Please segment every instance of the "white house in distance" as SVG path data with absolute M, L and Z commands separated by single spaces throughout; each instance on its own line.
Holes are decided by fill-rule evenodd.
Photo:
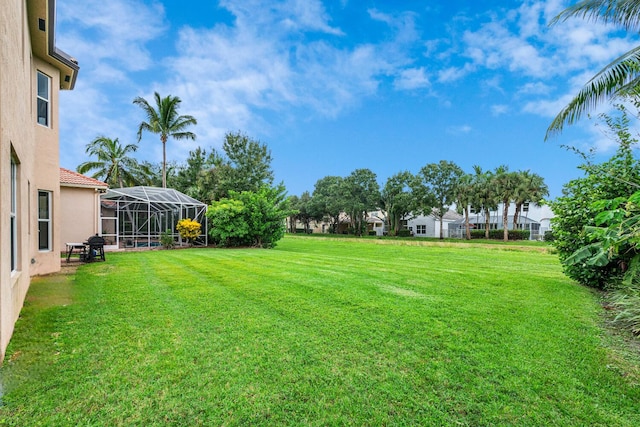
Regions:
M 515 204 L 512 203 L 508 209 L 508 220 L 507 229 L 513 229 L 530 230 L 530 240 L 537 240 L 542 239 L 546 231 L 551 230 L 551 219 L 555 215 L 548 205 L 539 206 L 533 203 L 525 203 L 519 215 L 517 223 L 514 228 L 513 224 L 515 209 Z M 497 210 L 490 212 L 489 225 L 489 229 L 503 229 L 503 207 L 501 203 Z M 470 213 L 469 222 L 472 229 L 480 230 L 484 230 L 486 226 L 485 215 L 481 212 Z M 449 224 L 449 233 L 451 237 L 463 237 L 465 232 L 464 217 L 459 220 Z
M 523 210 L 520 212 L 516 229 L 530 230 L 530 239 L 534 240 L 543 238 L 545 232 L 551 229 L 550 222 L 554 215 L 549 205 L 540 206 L 532 203 L 523 204 Z M 419 237 L 440 237 L 440 220 L 433 215 L 419 215 L 414 217 L 410 216 L 403 223 L 403 228 L 409 230 L 412 236 Z M 443 217 L 443 238 L 464 238 L 465 234 L 464 216 L 451 209 Z M 385 222 L 385 214 L 380 211 L 370 212 L 368 220 L 370 230 L 375 231 L 376 235 L 382 236 L 387 233 Z M 490 212 L 489 229 L 503 229 L 502 204 L 498 209 Z M 486 223 L 484 213 L 480 212 L 470 214 L 469 220 L 471 229 L 484 230 Z M 512 203 L 508 210 L 508 228 L 513 229 L 513 219 L 516 205 Z
M 440 237 L 440 219 L 433 215 L 421 215 L 415 216 L 410 216 L 405 220 L 402 221 L 402 227 L 410 232 L 412 236 L 419 237 Z M 385 222 L 385 214 L 380 211 L 370 213 L 368 220 L 371 229 L 376 232 L 376 235 L 381 236 L 387 234 Z M 443 238 L 449 238 L 449 224 L 454 223 L 463 217 L 451 209 L 442 217 L 443 225 Z

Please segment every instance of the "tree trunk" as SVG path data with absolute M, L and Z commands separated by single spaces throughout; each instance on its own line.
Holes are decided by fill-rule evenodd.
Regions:
M 503 235 L 503 239 L 504 241 L 508 241 L 508 214 L 509 200 L 505 200 L 504 202 L 503 200 L 503 230 L 504 234 Z
M 522 204 L 517 204 L 516 203 L 515 208 L 513 223 L 513 228 L 514 230 L 518 228 L 517 227 L 519 216 L 521 210 Z
M 489 230 L 490 226 L 490 211 L 489 209 L 485 209 L 485 238 L 488 239 L 489 239 L 489 234 L 490 234 Z
M 163 152 L 162 176 L 162 188 L 166 188 L 166 139 L 167 138 L 161 137 Z
M 444 239 L 443 232 L 443 215 L 444 215 L 441 211 L 440 214 L 440 237 L 438 237 L 442 240 Z
M 465 208 L 465 218 L 466 234 L 466 238 L 467 240 L 471 240 L 470 228 L 469 221 L 469 209 L 467 205 Z

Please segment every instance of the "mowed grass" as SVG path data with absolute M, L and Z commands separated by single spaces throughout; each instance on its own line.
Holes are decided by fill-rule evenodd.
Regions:
M 596 295 L 564 278 L 555 255 L 510 247 L 420 246 L 364 241 L 287 237 L 273 250 L 239 249 L 199 249 L 108 254 L 106 262 L 82 266 L 75 275 L 35 279 L 1 371 L 4 393 L 0 410 L 0 424 L 21 426 L 181 425 L 595 425 L 640 426 L 640 391 L 638 365 L 609 346 L 612 341 L 602 326 L 602 311 Z

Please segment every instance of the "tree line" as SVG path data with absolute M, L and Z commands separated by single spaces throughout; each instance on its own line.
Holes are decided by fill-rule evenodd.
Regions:
M 171 187 L 209 205 L 229 198 L 246 203 L 253 198 L 240 195 L 245 191 L 268 197 L 285 211 L 291 213 L 291 224 L 299 220 L 308 231 L 310 221 L 327 219 L 330 223 L 330 231 L 336 232 L 342 213 L 346 214 L 350 223 L 349 232 L 361 236 L 366 230 L 368 213 L 375 210 L 383 211 L 389 235 L 398 235 L 403 220 L 419 214 L 433 215 L 440 220 L 440 236 L 443 237 L 442 218 L 454 202 L 465 216 L 466 238 L 470 239 L 469 215 L 471 211 L 485 213 L 486 222 L 486 235 L 488 239 L 490 212 L 503 205 L 504 240 L 508 240 L 507 219 L 510 202 L 515 202 L 514 223 L 515 228 L 523 204 L 529 202 L 539 203 L 548 192 L 543 180 L 539 175 L 526 171 L 510 172 L 507 166 L 501 166 L 492 171 L 484 171 L 476 165 L 473 173 L 466 173 L 455 163 L 448 161 L 427 164 L 415 175 L 405 170 L 390 177 L 381 189 L 378 183 L 376 174 L 369 169 L 356 169 L 348 177 L 328 176 L 317 180 L 312 194 L 305 192 L 300 197 L 292 196 L 286 202 L 284 185 L 274 186 L 271 153 L 267 146 L 240 132 L 230 132 L 225 135 L 221 152 L 200 148 L 190 151 L 185 163 L 166 162 L 166 144 L 169 138 L 194 140 L 196 135 L 186 129 L 197 123 L 195 117 L 178 115 L 180 99 L 172 96 L 162 97 L 155 92 L 155 108 L 140 96 L 134 100 L 134 104 L 141 106 L 147 118 L 138 128 L 138 141 L 145 130 L 159 134 L 163 149 L 163 161 L 160 165 L 138 161 L 131 156 L 137 149 L 137 144 L 122 145 L 118 140 L 100 136 L 87 144 L 86 153 L 96 158 L 77 166 L 80 173 L 93 172 L 93 177 L 104 181 L 112 187 L 143 185 Z M 239 237 L 228 233 L 217 238 L 230 244 Z M 231 204 L 227 204 L 227 216 L 235 212 Z M 264 238 L 256 238 L 254 244 L 261 245 Z M 237 223 L 233 229 L 241 230 Z
M 513 227 L 517 226 L 519 216 L 525 203 L 541 203 L 548 194 L 548 188 L 540 175 L 529 171 L 511 171 L 504 165 L 492 170 L 483 171 L 480 166 L 474 166 L 474 173 L 466 173 L 454 162 L 443 160 L 437 163 L 428 163 L 416 175 L 404 170 L 390 177 L 380 189 L 375 173 L 368 169 L 356 169 L 347 177 L 327 176 L 316 181 L 312 194 L 307 191 L 298 196 L 291 196 L 291 207 L 298 212 L 291 217 L 290 225 L 295 232 L 295 221 L 303 225 L 305 232 L 309 231 L 311 221 L 329 220 L 331 232 L 336 232 L 343 213 L 349 221 L 349 232 L 359 236 L 366 232 L 366 219 L 369 212 L 378 210 L 382 212 L 389 235 L 399 235 L 403 221 L 418 215 L 432 215 L 440 221 L 440 237 L 443 238 L 442 218 L 454 203 L 465 218 L 466 239 L 471 239 L 469 217 L 472 212 L 485 213 L 485 238 L 489 237 L 490 212 L 497 210 L 500 204 L 503 208 L 504 240 L 508 240 L 508 213 L 511 203 L 515 204 Z

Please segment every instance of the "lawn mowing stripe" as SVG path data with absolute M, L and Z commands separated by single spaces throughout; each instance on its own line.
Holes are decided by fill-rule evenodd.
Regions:
M 10 391 L 0 413 L 7 420 L 37 420 L 47 424 L 176 425 L 247 425 L 421 424 L 432 425 L 586 425 L 635 425 L 638 391 L 628 379 L 607 368 L 608 352 L 601 345 L 595 296 L 563 278 L 556 258 L 548 254 L 486 249 L 380 245 L 364 242 L 285 238 L 275 250 L 222 250 L 198 249 L 111 255 L 107 263 L 91 264 L 79 270 L 72 305 L 53 310 L 65 320 L 55 324 L 63 351 L 53 362 L 61 378 L 45 370 L 35 385 L 24 375 L 22 385 Z M 19 357 L 2 370 L 7 374 L 22 370 Z M 30 319 L 47 330 L 54 315 Z M 11 348 L 21 345 L 19 329 Z

